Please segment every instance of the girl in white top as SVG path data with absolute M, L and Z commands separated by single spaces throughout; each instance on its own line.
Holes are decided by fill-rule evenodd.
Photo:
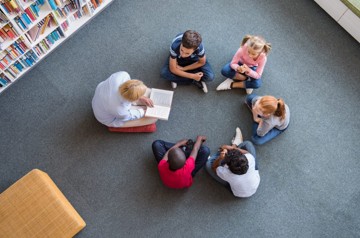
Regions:
M 289 124 L 290 120 L 290 112 L 289 108 L 285 103 L 283 99 L 279 98 L 279 99 L 269 95 L 260 97 L 255 94 L 251 94 L 246 97 L 246 104 L 252 112 L 254 122 L 253 127 L 253 131 L 252 140 L 254 144 L 259 145 L 263 144 L 271 140 L 286 130 Z
M 152 107 L 153 103 L 151 99 L 145 96 L 147 88 L 142 81 L 130 79 L 130 76 L 127 72 L 121 71 L 111 75 L 108 79 L 100 83 L 97 87 L 92 102 L 92 106 L 95 117 L 101 123 L 109 127 L 130 127 L 147 125 L 156 122 L 157 119 L 149 118 L 144 118 L 145 108 L 133 105 L 134 103 Z

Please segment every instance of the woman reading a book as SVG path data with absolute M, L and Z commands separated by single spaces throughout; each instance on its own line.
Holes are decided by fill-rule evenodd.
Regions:
M 111 75 L 109 78 L 99 84 L 96 89 L 92 102 L 92 106 L 95 117 L 99 122 L 109 127 L 135 127 L 147 125 L 155 123 L 158 119 L 145 117 L 144 118 L 146 107 L 138 106 L 136 105 L 143 105 L 153 107 L 153 103 L 151 99 L 146 96 L 148 89 L 141 80 L 130 79 L 130 75 L 126 71 L 121 71 Z

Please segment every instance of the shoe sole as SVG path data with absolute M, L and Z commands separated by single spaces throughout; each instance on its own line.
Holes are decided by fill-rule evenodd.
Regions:
M 205 82 L 201 82 L 203 88 L 201 89 L 205 92 L 203 93 L 208 93 L 208 91 L 207 86 Z

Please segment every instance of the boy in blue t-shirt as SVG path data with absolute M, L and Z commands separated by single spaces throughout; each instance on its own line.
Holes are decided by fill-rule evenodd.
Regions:
M 206 59 L 205 50 L 202 41 L 201 35 L 195 31 L 189 30 L 184 33 L 180 33 L 174 38 L 170 47 L 170 55 L 169 59 L 161 70 L 161 77 L 171 81 L 172 86 L 175 90 L 178 84 L 193 84 L 204 91 L 206 93 L 208 92 L 206 83 L 214 80 L 214 73 L 210 65 Z

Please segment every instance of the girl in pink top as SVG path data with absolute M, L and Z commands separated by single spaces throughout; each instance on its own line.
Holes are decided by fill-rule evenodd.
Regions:
M 267 59 L 267 55 L 271 49 L 271 44 L 266 42 L 265 39 L 258 36 L 246 35 L 242 41 L 241 46 L 233 57 L 232 61 L 224 66 L 221 72 L 227 79 L 218 86 L 217 89 L 218 91 L 223 90 L 229 90 L 235 88 L 245 88 L 247 93 L 247 94 L 251 94 L 254 88 L 259 88 L 261 85 L 261 76 L 265 66 Z

